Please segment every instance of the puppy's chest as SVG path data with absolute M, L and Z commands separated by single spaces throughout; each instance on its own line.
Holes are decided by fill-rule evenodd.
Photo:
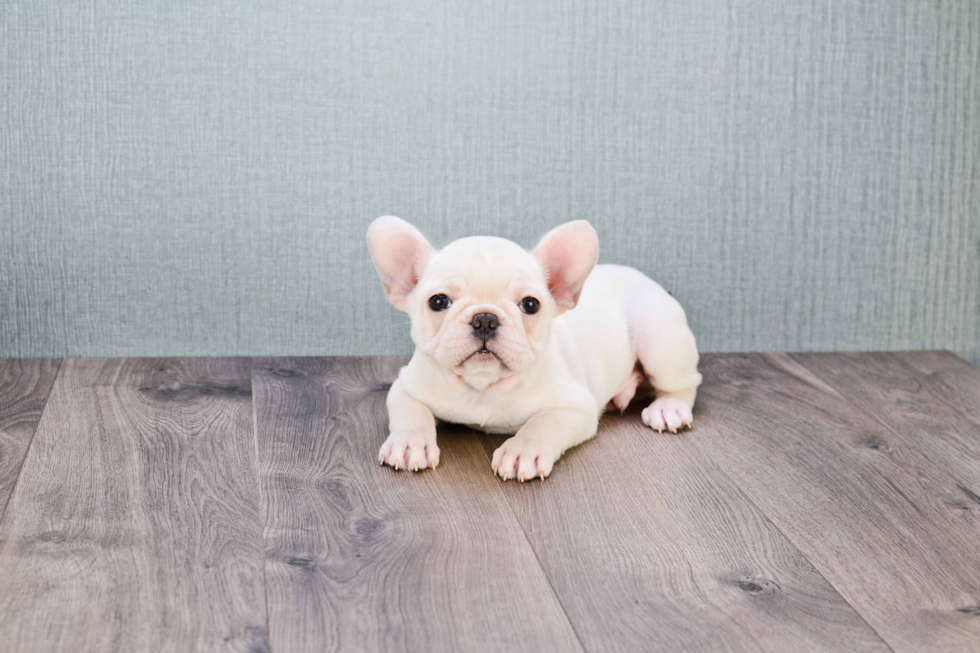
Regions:
M 537 410 L 537 406 L 526 397 L 508 395 L 488 396 L 482 393 L 470 393 L 466 392 L 444 397 L 431 397 L 425 402 L 436 417 L 444 421 L 461 424 L 489 433 L 510 434 L 515 433 Z

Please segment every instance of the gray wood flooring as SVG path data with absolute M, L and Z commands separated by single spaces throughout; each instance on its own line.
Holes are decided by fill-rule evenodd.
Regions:
M 658 434 L 641 425 L 638 407 L 604 417 L 597 438 L 567 453 L 546 482 L 503 483 L 490 471 L 489 456 L 502 439 L 450 425 L 440 427 L 441 467 L 415 474 L 378 466 L 375 455 L 386 434 L 385 394 L 404 359 L 347 358 L 0 360 L 0 651 L 589 651 L 980 651 L 980 370 L 945 352 L 705 355 L 694 429 L 679 435 Z

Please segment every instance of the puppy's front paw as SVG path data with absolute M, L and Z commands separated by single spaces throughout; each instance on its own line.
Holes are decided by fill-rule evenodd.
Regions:
M 522 482 L 536 478 L 543 479 L 549 475 L 559 455 L 555 447 L 549 444 L 515 436 L 507 440 L 494 452 L 492 460 L 492 468 L 504 481 L 515 477 Z
M 642 411 L 641 417 L 644 424 L 661 433 L 666 429 L 674 433 L 683 427 L 690 427 L 693 420 L 691 408 L 683 401 L 674 397 L 660 397 Z
M 416 431 L 403 431 L 392 433 L 382 446 L 379 452 L 379 464 L 388 464 L 397 470 L 408 469 L 415 471 L 427 468 L 435 468 L 439 462 L 440 451 L 434 439 L 427 438 L 422 434 Z

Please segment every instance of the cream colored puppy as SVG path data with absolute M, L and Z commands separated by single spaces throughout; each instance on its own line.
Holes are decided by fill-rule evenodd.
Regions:
M 379 460 L 397 469 L 419 470 L 439 464 L 436 418 L 492 433 L 514 434 L 493 454 L 492 467 L 504 480 L 545 478 L 564 451 L 596 435 L 599 417 L 609 407 L 624 409 L 634 396 L 657 396 L 642 413 L 643 422 L 659 432 L 690 426 L 696 390 L 701 381 L 696 344 L 680 304 L 657 284 L 632 267 L 597 265 L 598 243 L 594 229 L 585 221 L 570 222 L 549 232 L 531 253 L 501 237 L 460 238 L 437 252 L 416 228 L 394 216 L 375 219 L 367 233 L 368 246 L 390 302 L 411 316 L 411 335 L 417 349 L 392 386 L 387 397 L 391 434 L 380 449 Z

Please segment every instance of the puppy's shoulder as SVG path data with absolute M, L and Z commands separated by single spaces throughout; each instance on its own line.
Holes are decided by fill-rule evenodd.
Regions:
M 422 403 L 429 404 L 434 397 L 443 396 L 447 394 L 445 375 L 441 374 L 439 368 L 427 357 L 416 350 L 409 362 L 399 371 L 398 381 L 407 393 Z

